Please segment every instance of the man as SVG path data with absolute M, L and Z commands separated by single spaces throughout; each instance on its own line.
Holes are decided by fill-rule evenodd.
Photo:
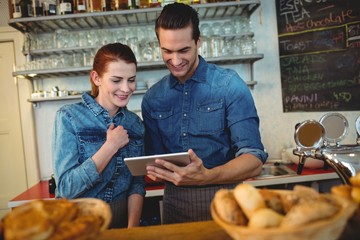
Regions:
M 147 167 L 148 176 L 154 180 L 165 180 L 165 187 L 163 201 L 163 223 L 171 223 L 207 220 L 211 219 L 210 210 L 210 203 L 216 191 L 221 188 L 232 188 L 243 180 L 258 175 L 267 157 L 260 139 L 259 126 L 259 120 L 252 96 L 247 86 L 235 71 L 207 63 L 198 53 L 201 42 L 198 13 L 192 7 L 179 3 L 167 4 L 157 19 L 155 29 L 165 65 L 171 72 L 146 92 L 142 104 L 142 112 L 145 128 L 145 154 L 171 153 L 189 151 L 191 163 L 185 167 L 180 167 L 159 158 L 155 161 L 166 169 L 152 166 Z

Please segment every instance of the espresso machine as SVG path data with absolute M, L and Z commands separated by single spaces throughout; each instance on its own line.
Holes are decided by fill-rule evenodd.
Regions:
M 357 138 L 354 144 L 341 144 L 341 141 L 347 136 L 349 128 L 349 124 L 346 118 L 342 114 L 336 113 L 326 113 L 319 121 L 315 120 L 307 120 L 300 123 L 295 126 L 295 132 L 294 136 L 296 144 L 296 149 L 293 150 L 293 154 L 299 156 L 299 162 L 297 172 L 300 175 L 305 163 L 306 159 L 310 157 L 324 161 L 326 166 L 333 168 L 339 176 L 341 180 L 345 185 L 350 183 L 350 177 L 355 176 L 360 170 L 360 115 L 355 122 L 355 126 L 357 134 Z

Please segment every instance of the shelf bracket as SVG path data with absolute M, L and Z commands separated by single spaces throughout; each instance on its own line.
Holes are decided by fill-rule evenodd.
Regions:
M 33 102 L 32 105 L 33 109 L 39 109 L 40 107 L 40 103 L 38 102 Z

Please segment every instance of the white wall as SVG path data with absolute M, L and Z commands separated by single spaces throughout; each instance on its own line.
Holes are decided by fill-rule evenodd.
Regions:
M 260 128 L 262 139 L 270 159 L 280 158 L 281 150 L 285 147 L 289 147 L 293 146 L 293 142 L 294 127 L 296 123 L 309 119 L 314 119 L 318 120 L 326 112 L 309 112 L 283 113 L 282 104 L 280 72 L 278 48 L 277 30 L 275 0 L 262 0 L 262 6 L 252 15 L 252 22 L 258 46 L 258 52 L 264 54 L 264 59 L 255 63 L 254 71 L 255 79 L 258 83 L 252 91 L 258 111 L 261 123 Z M 74 102 L 75 101 L 65 101 L 63 102 L 48 102 L 39 104 L 38 108 L 34 108 L 37 132 L 38 151 L 40 166 L 40 173 L 42 178 L 47 178 L 52 174 L 51 143 L 52 126 L 56 110 L 63 104 Z M 45 80 L 41 83 L 43 90 L 50 90 L 52 86 L 57 85 L 60 89 L 75 90 L 86 90 L 90 89 L 88 77 L 79 77 L 75 78 L 59 79 L 54 82 Z M 354 123 L 356 118 L 360 115 L 360 111 L 349 111 L 345 112 L 340 112 L 348 119 L 350 126 L 350 132 L 344 143 L 355 143 L 356 135 Z M 149 78 L 160 78 L 167 70 L 159 72 L 138 73 L 138 80 L 145 80 Z M 140 96 L 134 96 L 130 104 L 130 109 L 136 110 L 139 109 L 141 98 Z M 241 71 L 239 75 L 243 75 Z

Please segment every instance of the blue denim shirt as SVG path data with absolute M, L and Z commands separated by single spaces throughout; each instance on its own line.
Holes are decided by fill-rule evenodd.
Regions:
M 57 186 L 56 191 L 56 197 L 72 198 L 89 197 L 93 197 L 101 199 L 108 202 L 125 199 L 130 195 L 136 193 L 145 196 L 145 185 L 143 177 L 133 177 L 124 162 L 124 157 L 140 156 L 144 154 L 144 127 L 140 118 L 134 113 L 129 111 L 125 108 L 121 108 L 113 118 L 109 118 L 109 113 L 96 102 L 90 94 L 86 93 L 82 97 L 82 102 L 64 106 L 57 111 L 54 126 L 52 147 L 54 166 L 54 173 Z M 116 126 L 121 125 L 128 131 L 129 139 L 129 143 L 124 147 L 118 150 L 101 174 L 98 173 L 95 164 L 91 158 L 106 141 L 106 132 L 111 122 Z
M 142 102 L 142 114 L 145 127 L 145 154 L 154 154 L 186 151 L 191 147 L 202 160 L 205 167 L 212 168 L 226 163 L 235 157 L 245 153 L 255 154 L 263 163 L 267 158 L 259 133 L 259 120 L 252 96 L 247 85 L 234 70 L 222 68 L 216 65 L 208 63 L 199 55 L 200 62 L 194 75 L 183 84 L 179 83 L 173 75 L 168 75 L 150 88 L 145 95 Z

